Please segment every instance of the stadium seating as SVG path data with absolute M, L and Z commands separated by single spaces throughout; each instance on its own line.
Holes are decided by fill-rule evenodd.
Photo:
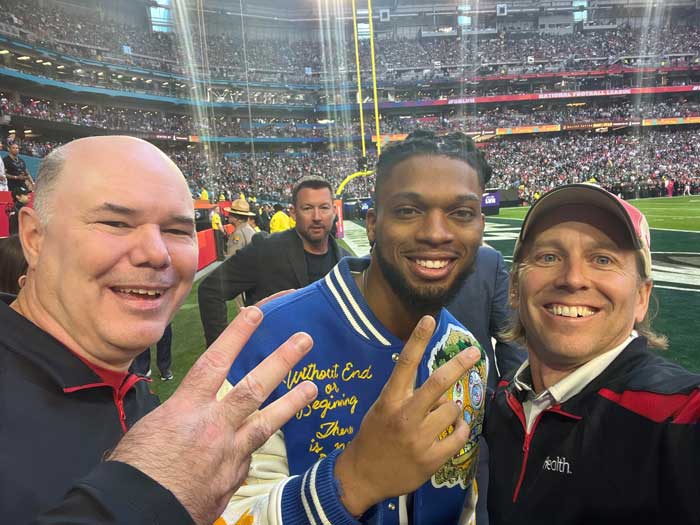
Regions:
M 55 1 L 7 0 L 2 3 L 8 15 L 0 26 L 0 36 L 8 45 L 0 64 L 0 127 L 21 144 L 23 154 L 41 158 L 59 144 L 81 135 L 110 132 L 133 134 L 156 142 L 181 166 L 195 195 L 204 187 L 213 195 L 236 196 L 240 193 L 271 201 L 289 200 L 292 183 L 305 174 L 326 175 L 335 187 L 357 168 L 361 135 L 369 141 L 376 132 L 371 114 L 365 114 L 365 129 L 360 129 L 353 80 L 354 47 L 339 32 L 320 42 L 311 32 L 293 40 L 272 39 L 269 34 L 243 36 L 234 29 L 219 31 L 194 30 L 186 43 L 182 32 L 162 33 L 83 5 L 79 16 Z M 376 49 L 382 134 L 397 137 L 420 127 L 440 132 L 465 131 L 478 138 L 495 169 L 493 187 L 518 188 L 524 203 L 557 184 L 594 179 L 615 192 L 636 196 L 659 195 L 666 179 L 675 178 L 678 193 L 687 186 L 700 193 L 700 149 L 697 127 L 700 121 L 700 29 L 696 19 L 670 16 L 661 24 L 639 27 L 634 23 L 613 23 L 565 34 L 502 29 L 469 36 L 442 38 L 407 37 L 408 32 L 383 32 L 377 36 Z M 346 190 L 346 196 L 368 197 L 373 183 L 372 177 L 357 179 Z M 370 69 L 370 47 L 365 39 L 359 46 L 361 70 Z M 369 164 L 376 156 L 370 140 Z

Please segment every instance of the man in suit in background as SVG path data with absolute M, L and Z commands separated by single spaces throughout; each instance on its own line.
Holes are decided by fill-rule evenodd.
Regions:
M 502 341 L 500 334 L 508 328 L 512 310 L 508 303 L 509 276 L 502 254 L 489 246 L 484 245 L 479 248 L 474 266 L 474 270 L 465 280 L 458 293 L 446 308 L 464 325 L 468 327 L 479 342 L 488 356 L 490 362 L 487 385 L 490 393 L 494 392 L 501 377 L 511 371 L 517 369 L 527 356 L 526 350 L 517 344 Z M 479 494 L 476 513 L 477 525 L 489 525 L 486 503 L 489 478 L 488 462 L 489 452 L 483 436 L 480 440 L 480 452 L 477 483 Z
M 325 276 L 347 252 L 338 246 L 330 234 L 335 214 L 332 188 L 326 180 L 318 177 L 303 177 L 294 187 L 292 196 L 296 227 L 267 237 L 255 236 L 250 244 L 225 261 L 201 282 L 198 292 L 199 307 L 207 346 L 214 342 L 228 324 L 227 318 L 226 301 L 231 300 L 241 293 L 246 293 L 247 304 L 252 304 L 279 291 L 303 287 Z

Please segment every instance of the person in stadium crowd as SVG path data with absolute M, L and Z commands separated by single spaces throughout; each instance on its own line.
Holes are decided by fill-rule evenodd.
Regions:
M 230 256 L 236 253 L 241 249 L 250 244 L 256 232 L 248 222 L 251 217 L 255 217 L 255 213 L 250 211 L 250 206 L 245 199 L 240 198 L 233 201 L 230 207 L 223 208 L 228 214 L 228 222 L 234 226 L 235 230 L 229 237 L 227 244 L 227 255 Z
M 0 307 L 0 477 L 0 514 L 4 523 L 65 523 L 212 524 L 245 477 L 251 453 L 286 420 L 316 397 L 316 386 L 305 382 L 279 402 L 256 413 L 261 401 L 287 374 L 291 366 L 311 348 L 311 340 L 303 334 L 286 343 L 225 398 L 216 402 L 216 394 L 239 350 L 263 318 L 259 308 L 246 308 L 221 338 L 195 364 L 173 396 L 160 407 L 143 380 L 126 372 L 135 356 L 157 341 L 190 290 L 198 260 L 193 204 L 183 175 L 170 159 L 153 145 L 136 138 L 103 136 L 77 140 L 52 152 L 41 165 L 34 209 L 25 206 L 20 213 L 20 237 L 28 265 L 26 283 L 17 296 L 4 297 Z
M 618 524 L 700 523 L 700 509 L 697 500 L 700 477 L 700 378 L 650 351 L 649 347 L 666 348 L 666 338 L 651 331 L 648 308 L 652 290 L 650 236 L 646 219 L 640 211 L 602 188 L 587 184 L 564 185 L 545 194 L 528 212 L 515 247 L 511 279 L 510 300 L 517 314 L 508 336 L 526 344 L 529 359 L 516 371 L 500 383 L 486 421 L 485 434 L 491 453 L 490 464 L 489 511 L 491 524 L 585 523 Z
M 271 218 L 269 223 L 270 233 L 277 233 L 283 231 L 289 230 L 291 226 L 289 214 L 285 213 L 284 209 L 282 205 L 276 202 L 273 207 L 274 213 Z
M 258 208 L 259 225 L 262 231 L 270 233 L 270 223 L 272 215 L 272 209 L 271 204 L 267 203 Z
M 14 205 L 9 215 L 9 231 L 10 235 L 16 235 L 19 231 L 19 214 L 21 209 L 29 203 L 30 199 L 30 191 L 24 186 L 20 185 L 15 187 L 12 191 L 12 194 Z
M 256 232 L 248 221 L 256 215 L 250 211 L 250 207 L 248 203 L 245 199 L 239 198 L 232 202 L 231 207 L 223 209 L 228 213 L 228 221 L 235 227 L 235 231 L 230 235 L 227 244 L 227 256 L 232 256 L 240 250 L 251 243 L 252 239 Z M 239 310 L 245 306 L 243 296 L 239 294 L 234 299 L 235 303 Z
M 256 213 L 252 216 L 248 217 L 247 223 L 254 232 L 258 233 L 265 231 L 261 229 L 259 225 L 259 217 Z M 264 232 L 265 236 L 268 232 Z
M 267 237 L 255 236 L 250 244 L 228 259 L 205 278 L 199 286 L 198 295 L 200 314 L 208 347 L 223 331 L 227 324 L 226 302 L 245 292 L 247 305 L 280 291 L 303 287 L 325 276 L 343 256 L 350 255 L 329 235 L 335 214 L 330 184 L 324 179 L 316 177 L 304 177 L 295 184 L 292 197 L 297 223 L 295 229 L 289 229 Z
M 290 203 L 285 210 L 285 211 L 289 218 L 289 228 L 295 228 L 296 224 L 295 213 L 295 209 L 294 205 Z
M 27 262 L 22 251 L 21 244 L 17 235 L 13 235 L 5 238 L 0 238 L 0 294 L 9 294 L 16 295 L 26 282 Z
M 211 227 L 214 231 L 217 256 L 217 260 L 223 260 L 225 257 L 225 253 L 227 241 L 227 233 L 223 225 L 221 217 L 216 208 L 213 208 L 211 212 Z
M 30 191 L 33 190 L 33 180 L 27 171 L 25 162 L 19 155 L 19 145 L 13 141 L 8 147 L 8 154 L 3 160 L 5 170 L 5 174 L 9 191 L 14 191 L 16 188 L 23 187 Z
M 477 465 L 478 441 L 484 414 L 488 362 L 474 337 L 443 307 L 472 269 L 482 238 L 484 224 L 480 198 L 492 172 L 480 152 L 467 136 L 458 132 L 441 138 L 430 132 L 418 131 L 384 150 L 376 166 L 375 208 L 367 214 L 367 235 L 373 247 L 369 258 L 345 258 L 322 280 L 267 304 L 262 328 L 248 343 L 223 388 L 237 384 L 253 365 L 266 357 L 269 346 L 297 330 L 307 331 L 314 341 L 314 349 L 292 371 L 269 399 L 276 400 L 303 378 L 313 378 L 322 395 L 303 410 L 253 456 L 247 484 L 237 492 L 221 519 L 230 524 L 246 519 L 262 524 L 330 522 L 339 525 L 361 521 L 384 523 L 456 523 L 461 514 L 473 516 L 473 499 L 468 497 Z M 438 367 L 455 355 L 465 356 L 463 374 L 442 379 L 434 395 L 426 396 L 433 387 Z M 422 334 L 424 344 L 405 357 L 398 353 L 414 329 Z M 392 370 L 402 375 L 401 387 L 387 380 Z
M 513 370 L 517 369 L 527 356 L 526 351 L 518 344 L 504 340 L 503 334 L 508 327 L 513 313 L 508 301 L 508 272 L 502 254 L 488 245 L 479 246 L 474 265 L 474 272 L 467 276 L 459 290 L 447 306 L 448 311 L 473 333 L 488 357 L 489 363 L 487 409 L 490 396 L 495 392 L 497 384 L 504 375 Z M 480 439 L 479 466 L 477 472 L 478 499 L 476 513 L 476 525 L 488 525 L 487 497 L 489 480 L 488 475 L 488 445 L 482 435 Z
M 4 159 L 0 164 L 0 191 L 9 191 L 8 180 L 6 176 L 5 170 Z M 2 150 L 2 142 L 0 142 L 0 150 Z
M 156 343 L 156 362 L 160 375 L 161 381 L 169 381 L 174 379 L 174 374 L 172 371 L 172 338 L 173 334 L 171 322 L 165 327 L 163 335 Z M 150 347 L 134 359 L 130 368 L 130 372 L 147 377 L 151 377 L 152 373 L 151 366 L 151 350 Z

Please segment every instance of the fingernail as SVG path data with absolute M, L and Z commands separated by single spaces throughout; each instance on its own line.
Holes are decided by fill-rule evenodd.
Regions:
M 467 356 L 471 359 L 479 359 L 481 356 L 481 351 L 476 347 L 471 346 L 468 350 L 467 348 Z
M 423 316 L 419 322 L 418 327 L 422 329 L 426 330 L 430 329 L 431 325 L 431 320 L 433 319 L 429 316 Z
M 257 324 L 262 319 L 263 315 L 261 311 L 256 307 L 252 306 L 252 307 L 245 308 L 244 312 L 244 316 L 245 320 L 252 324 Z
M 304 397 L 310 401 L 314 399 L 317 395 L 318 390 L 315 384 L 309 381 L 304 381 L 306 382 L 301 383 L 299 387 Z
M 291 341 L 297 350 L 303 353 L 305 353 L 309 351 L 313 344 L 313 340 L 308 334 L 303 332 L 298 333 L 294 334 Z

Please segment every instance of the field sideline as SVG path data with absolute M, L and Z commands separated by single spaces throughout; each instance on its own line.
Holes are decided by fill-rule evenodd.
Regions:
M 646 215 L 650 228 L 700 232 L 700 195 L 695 196 L 682 196 L 670 198 L 666 197 L 632 200 L 628 201 L 641 210 Z M 530 207 L 522 207 L 518 208 L 502 208 L 498 217 L 523 219 Z
M 681 271 L 668 261 L 663 261 L 655 266 L 656 294 L 660 310 L 654 324 L 657 329 L 671 337 L 671 349 L 667 356 L 692 370 L 700 372 L 700 358 L 694 328 L 700 313 L 700 267 L 696 266 Z M 652 250 L 661 254 L 696 254 L 692 264 L 696 265 L 700 254 L 700 196 L 646 199 L 631 202 L 646 214 L 652 229 Z M 176 379 L 163 383 L 157 376 L 157 368 L 153 364 L 154 376 L 151 389 L 164 400 L 170 396 L 184 375 L 204 349 L 204 341 L 197 303 L 197 282 L 173 323 L 173 369 Z M 486 241 L 503 252 L 508 262 L 515 238 L 519 230 L 519 222 L 512 219 L 522 219 L 527 211 L 527 207 L 502 209 L 500 215 L 487 218 Z M 235 306 L 230 302 L 229 313 L 231 318 L 235 313 Z M 151 353 L 155 361 L 155 351 Z

